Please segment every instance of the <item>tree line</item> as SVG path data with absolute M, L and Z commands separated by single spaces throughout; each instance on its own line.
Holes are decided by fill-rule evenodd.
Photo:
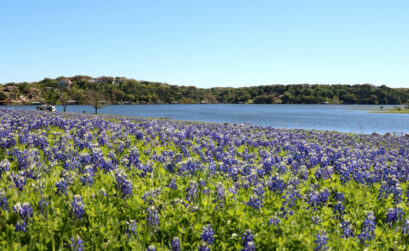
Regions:
M 409 100 L 409 88 L 390 88 L 384 85 L 378 86 L 369 84 L 351 85 L 300 84 L 294 85 L 266 85 L 234 88 L 230 87 L 204 88 L 199 88 L 192 86 L 180 86 L 157 82 L 141 81 L 120 77 L 102 77 L 95 79 L 88 76 L 75 76 L 66 78 L 62 77 L 54 79 L 46 78 L 40 81 L 31 83 L 7 83 L 3 85 L 3 89 L 8 86 L 17 86 L 17 92 L 22 95 L 26 95 L 33 100 L 39 98 L 50 104 L 63 104 L 70 100 L 75 101 L 79 104 L 100 103 L 120 104 L 127 103 L 152 104 L 165 103 L 169 104 L 224 103 L 284 104 L 319 104 L 323 103 L 336 104 L 406 104 Z M 59 84 L 63 80 L 69 81 L 71 85 L 61 87 Z M 7 90 L 3 90 L 1 95 L 3 99 L 7 98 Z

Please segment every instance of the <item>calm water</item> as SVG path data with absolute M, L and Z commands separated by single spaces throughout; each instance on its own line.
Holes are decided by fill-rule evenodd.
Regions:
M 333 130 L 343 132 L 365 133 L 367 134 L 375 132 L 383 134 L 387 132 L 402 132 L 409 133 L 409 114 L 379 114 L 362 111 L 355 109 L 379 109 L 379 105 L 374 106 L 366 105 L 266 105 L 212 104 L 202 105 L 112 105 L 99 109 L 99 113 L 143 117 L 165 117 L 178 120 L 198 121 L 227 123 L 247 123 L 278 128 L 295 128 L 325 130 Z M 79 112 L 94 113 L 94 108 L 87 106 L 80 106 L 75 105 L 67 107 L 67 112 Z M 16 106 L 15 109 L 35 109 L 35 106 Z M 61 106 L 56 106 L 58 112 L 63 110 Z

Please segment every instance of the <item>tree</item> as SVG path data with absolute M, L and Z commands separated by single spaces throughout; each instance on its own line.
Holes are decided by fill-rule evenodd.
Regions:
M 95 114 L 99 113 L 98 112 L 98 109 L 103 107 L 105 104 L 105 99 L 104 95 L 100 92 L 93 90 L 88 90 L 87 93 L 87 100 L 88 98 L 87 104 L 95 108 Z
M 7 99 L 7 95 L 3 92 L 0 92 L 0 100 L 6 100 Z
M 68 91 L 64 90 L 65 91 L 61 91 L 60 97 L 59 100 L 63 107 L 63 111 L 65 114 L 68 103 L 69 97 Z

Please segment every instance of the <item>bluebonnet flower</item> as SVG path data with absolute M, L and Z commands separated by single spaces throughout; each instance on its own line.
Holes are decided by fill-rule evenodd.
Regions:
M 93 179 L 93 175 L 87 172 L 85 173 L 81 176 L 81 179 L 80 179 L 83 185 L 92 185 L 94 181 Z
M 390 226 L 391 226 L 397 222 L 398 220 L 402 220 L 403 214 L 404 216 L 403 209 L 399 207 L 396 208 L 389 208 L 388 211 L 386 218 L 386 223 Z
M 84 204 L 80 195 L 74 195 L 71 205 L 71 214 L 77 218 L 78 219 L 82 219 L 83 214 L 85 213 Z
M 223 187 L 223 184 L 222 183 L 218 183 L 216 187 L 217 190 L 216 195 L 218 201 L 219 199 L 219 201 L 224 199 L 225 195 L 225 191 Z
M 38 203 L 38 208 L 43 214 L 46 213 L 46 209 L 47 209 L 50 203 L 48 200 L 47 202 L 43 196 L 40 201 Z
M 322 221 L 319 216 L 312 216 L 311 218 L 315 225 L 317 225 L 321 223 Z
M 136 222 L 133 220 L 129 220 L 131 221 L 126 221 L 127 228 L 126 231 L 127 235 L 128 233 L 128 238 L 132 237 L 130 236 L 132 235 L 136 237 Z
M 207 226 L 203 226 L 203 232 L 201 236 L 202 241 L 203 241 L 209 244 L 210 245 L 212 245 L 214 241 L 214 233 L 213 229 L 212 229 L 210 224 L 205 225 Z
M 65 178 L 61 178 L 56 184 L 57 191 L 55 192 L 60 195 L 61 194 L 66 194 L 68 186 L 68 182 Z
M 339 192 L 335 193 L 334 198 L 335 201 L 340 201 L 344 202 L 345 198 L 344 194 L 341 192 L 337 193 Z
M 11 171 L 10 176 L 11 180 L 13 181 L 15 185 L 18 190 L 22 191 L 27 181 L 27 177 L 24 176 L 24 172 L 21 172 L 17 174 L 15 174 L 12 172 Z
M 253 193 L 257 195 L 260 198 L 264 198 L 264 188 L 262 184 L 260 183 L 258 183 L 253 190 Z
M 123 197 L 130 196 L 132 195 L 133 188 L 133 184 L 127 179 L 127 175 L 121 170 L 119 170 L 115 173 L 115 177 L 116 181 L 115 187 L 120 189 L 121 192 Z
M 273 224 L 275 226 L 280 223 L 280 221 L 277 217 L 273 216 L 268 222 L 267 225 L 272 225 Z
M 334 214 L 339 214 L 337 215 L 342 216 L 344 212 L 345 209 L 342 201 L 337 201 L 333 208 Z
M 174 237 L 172 240 L 171 245 L 172 251 L 179 251 L 181 250 L 180 246 L 180 242 L 178 237 Z
M 325 205 L 329 198 L 330 194 L 328 189 L 322 189 L 318 192 L 319 191 L 311 191 L 307 200 L 307 202 L 314 210 Z
M 85 167 L 85 172 L 81 177 L 81 179 L 80 179 L 83 185 L 92 185 L 94 181 L 94 168 L 91 166 L 89 165 Z
M 159 218 L 158 213 L 155 207 L 153 206 L 152 206 L 148 208 L 148 216 L 147 221 L 148 225 L 153 226 L 158 226 L 159 224 Z
M 257 250 L 255 248 L 254 242 L 252 241 L 248 242 L 247 244 L 242 251 L 253 251 Z
M 6 159 L 0 162 L 0 179 L 2 174 L 3 173 L 10 170 L 10 162 Z
M 392 191 L 394 203 L 397 204 L 401 202 L 402 202 L 402 193 L 403 195 L 402 189 L 399 183 L 398 183 L 393 187 Z
M 207 243 L 202 241 L 198 247 L 198 251 L 211 251 L 211 249 L 208 245 Z
M 285 195 L 281 197 L 284 199 L 284 200 L 280 209 L 280 215 L 282 218 L 287 217 L 288 217 L 288 213 L 290 215 L 293 215 L 292 207 L 294 207 L 296 201 L 300 196 L 299 192 L 295 189 L 294 190 L 294 185 L 290 184 L 287 187 L 287 189 Z
M 13 211 L 23 218 L 23 219 L 27 219 L 33 216 L 32 208 L 31 207 L 30 203 L 24 202 L 26 203 L 20 204 L 22 203 L 18 203 L 14 206 L 13 207 Z
M 351 223 L 348 219 L 344 219 L 340 224 L 340 228 L 344 231 L 343 232 L 341 236 L 343 238 L 348 238 L 353 237 L 355 236 L 353 227 Z
M 327 249 L 326 245 L 328 244 L 328 237 L 327 237 L 325 232 L 320 233 L 322 234 L 317 234 L 315 239 L 314 242 L 316 245 L 317 246 L 313 249 L 316 250 L 325 250 Z
M 15 232 L 27 232 L 26 226 L 27 226 L 26 220 L 19 220 L 15 225 Z
M 407 235 L 405 236 L 409 236 L 409 219 L 406 219 L 404 222 L 402 229 L 402 234 Z
M 278 175 L 279 176 L 273 176 L 267 183 L 268 188 L 272 191 L 282 193 L 284 191 L 285 187 L 286 186 L 284 181 L 282 177 Z
M 320 201 L 319 196 L 320 195 L 318 191 L 313 191 L 309 194 L 307 202 L 310 206 L 314 208 L 314 209 L 320 205 Z
M 71 250 L 76 251 L 82 251 L 84 250 L 83 241 L 79 236 L 75 237 L 72 237 L 70 238 L 71 244 L 69 245 L 71 249 Z
M 247 201 L 247 205 L 252 207 L 258 210 L 263 206 L 263 201 L 258 196 L 253 194 L 254 195 L 251 195 L 248 202 Z
M 175 179 L 171 179 L 168 185 L 171 189 L 176 190 L 177 190 L 177 186 L 176 181 Z
M 186 193 L 187 191 L 186 200 L 190 202 L 191 202 L 195 200 L 198 196 L 198 190 L 197 183 L 195 181 L 191 181 L 188 188 L 187 187 Z
M 151 205 L 153 203 L 153 199 L 157 197 L 160 192 L 160 189 L 158 188 L 153 190 L 147 191 L 145 192 L 142 198 L 145 202 L 147 202 L 148 205 Z
M 6 194 L 4 190 L 0 190 L 0 208 L 4 208 L 2 209 L 7 210 L 8 206 L 8 200 Z
M 242 251 L 255 251 L 254 242 L 253 243 L 254 234 L 252 234 L 251 230 L 246 230 L 243 235 L 242 237 L 243 243 L 243 247 Z
M 365 220 L 364 221 L 363 226 L 361 230 L 361 234 L 358 235 L 358 239 L 362 242 L 363 242 L 366 240 L 370 240 L 374 239 L 375 235 L 374 233 L 375 229 L 375 218 L 374 213 L 370 211 L 370 212 L 367 213 L 367 216 Z
M 206 186 L 206 182 L 201 178 L 200 178 L 198 184 L 200 184 L 198 185 L 202 187 Z
M 299 173 L 300 178 L 304 180 L 308 180 L 308 171 L 306 167 L 307 166 L 302 166 L 300 170 Z

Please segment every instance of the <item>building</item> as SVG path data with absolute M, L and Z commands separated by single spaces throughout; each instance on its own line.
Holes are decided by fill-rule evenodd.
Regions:
M 71 80 L 67 79 L 61 79 L 63 80 L 59 80 L 57 83 L 58 88 L 68 88 L 68 89 L 70 88 L 72 83 Z
M 10 100 L 0 100 L 0 105 L 11 105 L 13 102 Z
M 4 88 L 8 91 L 12 91 L 18 88 L 17 86 L 7 86 Z

